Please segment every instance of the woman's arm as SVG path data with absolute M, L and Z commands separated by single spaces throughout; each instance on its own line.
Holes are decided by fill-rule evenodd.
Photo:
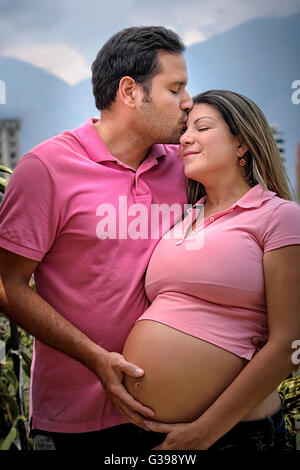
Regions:
M 258 352 L 231 384 L 205 412 L 195 421 L 191 423 L 165 426 L 154 423 L 149 427 L 155 431 L 169 433 L 164 442 L 156 449 L 207 449 L 225 434 L 271 393 L 290 373 L 295 366 L 291 361 L 293 341 L 300 338 L 300 245 L 294 245 L 267 252 L 263 260 L 265 279 L 265 284 L 269 331 L 269 339 L 265 347 Z

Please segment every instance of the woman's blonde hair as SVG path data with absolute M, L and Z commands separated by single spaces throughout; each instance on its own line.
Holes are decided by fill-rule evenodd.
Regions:
M 289 188 L 289 184 L 281 156 L 276 144 L 272 131 L 265 116 L 258 106 L 250 99 L 240 94 L 226 90 L 210 90 L 203 93 L 199 94 L 193 98 L 194 105 L 202 103 L 211 105 L 218 109 L 233 135 L 238 136 L 242 143 L 248 147 L 248 150 L 244 156 L 247 162 L 244 168 L 246 181 L 252 186 L 258 183 L 262 184 L 265 188 L 275 192 L 279 197 L 289 200 L 293 199 Z M 205 189 L 203 185 L 196 181 L 189 179 L 188 184 L 188 196 L 190 204 L 195 204 L 201 197 L 205 195 Z

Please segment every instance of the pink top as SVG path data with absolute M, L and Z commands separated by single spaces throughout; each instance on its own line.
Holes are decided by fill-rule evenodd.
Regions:
M 161 240 L 154 251 L 147 270 L 145 284 L 147 296 L 152 304 L 140 318 L 154 320 L 170 326 L 223 348 L 243 358 L 250 360 L 256 349 L 251 343 L 251 338 L 257 335 L 267 337 L 267 316 L 264 285 L 263 258 L 265 252 L 288 245 L 300 244 L 300 208 L 296 203 L 279 198 L 275 193 L 264 189 L 261 185 L 256 185 L 228 209 L 206 218 L 202 224 L 185 239 L 182 235 L 182 222 L 170 231 L 169 236 Z M 196 204 L 203 204 L 199 208 L 199 213 L 203 208 L 204 197 Z M 189 213 L 189 223 L 196 218 Z M 179 237 L 173 233 L 177 226 Z
M 136 171 L 118 160 L 110 154 L 100 139 L 93 125 L 96 120 L 89 120 L 76 130 L 67 131 L 39 145 L 21 159 L 14 172 L 1 205 L 0 216 L 0 246 L 17 254 L 40 262 L 35 273 L 36 286 L 39 294 L 64 316 L 97 343 L 109 351 L 122 352 L 125 339 L 137 319 L 149 305 L 144 290 L 144 275 L 151 254 L 158 241 L 156 215 L 154 224 L 150 224 L 150 210 L 157 204 L 165 204 L 166 208 L 178 202 L 180 216 L 186 201 L 186 185 L 182 160 L 179 156 L 177 145 L 154 145 L 149 154 Z M 32 428 L 61 432 L 87 432 L 119 424 L 125 422 L 108 399 L 96 375 L 78 362 L 36 340 L 32 371 L 31 406 Z M 153 229 L 154 235 L 152 239 L 145 233 Z M 168 231 L 173 222 L 166 218 Z M 172 192 L 168 189 L 172 180 Z

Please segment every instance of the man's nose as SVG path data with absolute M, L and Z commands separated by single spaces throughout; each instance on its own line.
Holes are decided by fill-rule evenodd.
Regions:
M 181 109 L 187 112 L 188 112 L 192 109 L 193 105 L 193 101 L 191 97 L 187 91 L 185 89 L 185 93 L 183 99 L 181 103 Z

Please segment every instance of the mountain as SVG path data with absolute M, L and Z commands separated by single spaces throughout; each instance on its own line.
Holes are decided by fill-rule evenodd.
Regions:
M 57 77 L 37 67 L 22 61 L 0 56 L 0 79 L 6 83 L 6 105 L 0 105 L 0 118 L 21 118 L 20 146 L 22 154 L 43 140 L 60 132 L 65 129 L 78 127 L 92 112 L 94 116 L 97 110 L 93 109 L 91 98 L 85 97 L 85 93 L 90 94 L 86 83 L 73 87 Z
M 211 89 L 227 89 L 241 93 L 249 97 L 261 107 L 270 124 L 277 124 L 280 131 L 284 133 L 286 148 L 286 167 L 291 180 L 295 184 L 296 151 L 297 145 L 300 140 L 300 106 L 292 103 L 291 97 L 293 90 L 291 86 L 293 81 L 300 80 L 300 15 L 290 17 L 252 20 L 233 29 L 223 34 L 215 36 L 206 42 L 194 45 L 187 49 L 186 55 L 189 77 L 188 89 L 192 95 Z
M 189 76 L 188 91 L 193 95 L 205 90 L 214 88 L 229 89 L 249 96 L 261 107 L 270 123 L 277 124 L 280 131 L 284 133 L 286 145 L 287 170 L 294 186 L 295 183 L 296 150 L 297 144 L 300 140 L 300 105 L 293 104 L 291 100 L 292 90 L 291 85 L 294 80 L 300 80 L 300 56 L 299 52 L 300 36 L 300 15 L 281 18 L 268 18 L 252 20 L 224 33 L 213 37 L 205 42 L 196 44 L 187 49 L 186 54 Z M 77 85 L 71 86 L 50 73 L 22 61 L 0 56 L 0 79 L 5 81 L 7 90 L 6 105 L 0 105 L 0 118 L 21 118 L 20 140 L 22 154 L 43 140 L 66 129 L 77 127 L 89 117 L 99 115 L 94 103 L 90 79 L 83 81 Z

